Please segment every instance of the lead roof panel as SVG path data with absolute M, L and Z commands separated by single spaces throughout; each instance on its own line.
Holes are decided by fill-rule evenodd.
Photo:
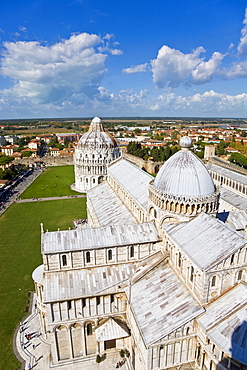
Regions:
M 87 197 L 92 207 L 97 218 L 98 222 L 100 226 L 117 225 L 128 224 L 137 222 L 135 218 L 126 207 L 115 193 L 108 183 L 105 182 L 92 189 L 87 193 Z
M 153 177 L 136 166 L 125 159 L 121 157 L 121 159 L 113 163 L 108 167 L 108 171 L 111 176 L 116 179 L 119 184 L 141 205 L 145 209 L 147 209 L 148 201 L 148 184 L 153 178 Z
M 167 232 L 168 236 L 182 249 L 192 262 L 193 262 L 202 270 L 208 270 L 232 254 L 245 245 L 246 241 L 244 237 L 238 232 L 234 230 L 229 226 L 225 224 L 221 221 L 208 214 L 203 213 L 183 225 L 184 226 L 179 225 L 172 228 L 169 226 L 163 225 L 163 230 Z
M 50 232 L 42 233 L 42 253 L 54 253 L 72 251 L 106 248 L 128 245 L 158 242 L 159 240 L 158 234 L 155 225 L 151 222 L 146 223 L 112 226 L 108 226 L 96 228 L 89 228 L 81 229 Z
M 143 278 L 139 280 L 131 286 L 131 306 L 139 328 L 143 337 L 144 341 L 147 346 L 153 344 L 178 328 L 184 325 L 202 313 L 204 309 L 200 307 L 179 279 L 174 273 L 168 263 L 163 263 L 154 270 L 146 274 Z

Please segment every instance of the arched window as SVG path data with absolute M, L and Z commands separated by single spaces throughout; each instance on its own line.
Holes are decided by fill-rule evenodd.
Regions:
M 181 269 L 182 263 L 181 253 L 179 251 L 178 256 L 178 267 L 180 267 Z
M 242 278 L 243 272 L 241 269 L 239 272 L 238 270 L 237 280 L 241 280 Z
M 62 255 L 62 264 L 63 266 L 67 266 L 67 256 L 66 255 Z
M 157 218 L 157 212 L 155 208 L 153 211 L 154 218 Z
M 130 249 L 130 256 L 131 258 L 134 257 L 134 246 L 131 246 Z
M 92 335 L 92 324 L 90 323 L 88 324 L 87 324 L 86 328 L 86 332 L 88 336 L 91 335 Z
M 91 259 L 90 252 L 88 252 L 90 251 L 86 252 L 86 262 L 89 263 L 90 263 Z
M 194 276 L 194 268 L 195 267 L 191 266 L 190 273 L 190 281 L 193 282 Z
M 234 255 L 235 257 L 234 253 L 231 257 L 230 264 L 233 264 L 234 262 Z
M 214 276 L 212 277 L 211 286 L 214 287 L 216 286 L 216 276 Z
M 93 178 L 93 183 L 95 183 L 95 178 Z
M 110 250 L 112 249 L 108 250 L 108 260 L 112 260 L 112 250 Z

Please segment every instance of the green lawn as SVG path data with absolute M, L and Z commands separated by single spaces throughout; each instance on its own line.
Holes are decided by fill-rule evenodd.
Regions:
M 70 185 L 74 183 L 74 166 L 63 166 L 49 167 L 28 187 L 21 195 L 22 199 L 40 198 L 61 196 L 72 195 L 76 195 L 78 193 L 70 189 Z
M 26 203 L 17 203 L 12 205 L 0 218 L 0 247 L 1 251 L 0 268 L 0 296 L 1 300 L 0 309 L 0 336 L 1 346 L 0 369 L 11 369 L 18 367 L 18 363 L 12 351 L 12 336 L 17 325 L 23 318 L 26 314 L 26 307 L 28 304 L 28 292 L 35 290 L 31 276 L 34 269 L 42 263 L 40 245 L 40 223 L 44 223 L 44 230 L 54 231 L 60 228 L 61 230 L 71 228 L 73 219 L 82 218 L 86 218 L 86 198 L 70 198 L 72 199 L 49 201 L 41 201 Z M 39 180 L 49 172 L 49 171 L 40 176 Z M 29 188 L 37 188 L 34 184 Z M 60 173 L 65 173 L 63 168 Z M 58 174 L 59 178 L 63 177 Z M 66 181 L 70 181 L 69 177 Z M 36 196 L 32 194 L 31 197 Z

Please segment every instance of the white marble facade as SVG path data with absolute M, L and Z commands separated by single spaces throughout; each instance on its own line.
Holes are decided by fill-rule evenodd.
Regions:
M 73 361 L 85 361 L 107 353 L 111 349 L 124 350 L 127 356 L 128 368 L 134 370 L 157 370 L 183 367 L 188 368 L 211 370 L 218 368 L 245 369 L 247 364 L 246 321 L 247 297 L 247 257 L 245 225 L 240 226 L 237 216 L 222 221 L 217 211 L 221 201 L 219 197 L 221 190 L 217 175 L 222 170 L 216 166 L 210 170 L 216 180 L 215 184 L 205 166 L 189 149 L 191 144 L 189 138 L 183 138 L 180 151 L 164 164 L 155 180 L 150 176 L 125 159 L 119 158 L 109 165 L 107 172 L 107 180 L 87 191 L 88 228 L 42 233 L 42 249 L 43 263 L 33 273 L 36 289 L 39 315 L 43 331 L 50 346 L 52 366 Z M 235 205 L 234 212 L 241 212 L 243 223 L 245 210 Z M 223 196 L 224 205 L 231 206 L 229 198 Z M 244 176 L 238 178 L 238 184 L 245 184 Z M 237 197 L 242 190 L 246 187 L 238 185 Z M 227 176 L 234 179 L 235 174 L 230 171 Z
M 82 135 L 75 151 L 74 159 L 75 182 L 72 186 L 72 189 L 81 192 L 86 192 L 107 179 L 107 167 L 111 162 L 120 156 L 120 151 L 114 138 L 104 130 L 100 117 L 94 117 L 90 124 L 89 131 Z

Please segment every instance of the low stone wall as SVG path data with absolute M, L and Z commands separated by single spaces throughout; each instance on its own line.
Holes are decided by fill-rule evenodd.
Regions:
M 123 157 L 132 162 L 139 167 L 139 168 L 144 169 L 148 172 L 153 174 L 157 174 L 159 170 L 164 163 L 165 162 L 154 162 L 150 160 L 143 160 L 143 159 L 125 152 L 122 152 Z
M 23 164 L 30 167 L 35 165 L 35 163 L 40 162 L 44 164 L 46 166 L 55 166 L 72 165 L 74 164 L 73 157 L 74 156 L 69 156 L 57 157 L 45 156 L 47 157 L 38 158 L 34 158 L 30 157 L 19 159 L 14 162 L 14 164 Z
M 208 162 L 208 163 L 212 163 L 225 168 L 233 171 L 238 172 L 244 175 L 247 175 L 247 169 L 242 168 L 234 164 L 235 163 L 228 162 L 217 157 L 212 157 Z

